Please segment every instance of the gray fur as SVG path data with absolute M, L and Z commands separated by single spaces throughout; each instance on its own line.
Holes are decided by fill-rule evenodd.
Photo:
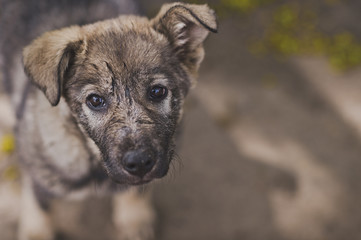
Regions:
M 152 19 L 129 15 L 82 26 L 73 26 L 45 33 L 31 42 L 23 51 L 23 61 L 26 74 L 31 84 L 26 86 L 21 101 L 17 100 L 20 111 L 16 134 L 20 161 L 25 175 L 31 180 L 35 195 L 44 208 L 53 197 L 68 197 L 78 193 L 91 192 L 93 185 L 97 184 L 98 193 L 102 191 L 108 193 L 134 185 L 143 184 L 166 175 L 174 152 L 174 133 L 180 120 L 184 100 L 197 75 L 197 71 L 204 55 L 202 43 L 210 31 L 216 32 L 216 21 L 214 12 L 205 5 L 195 5 L 180 3 L 164 5 L 156 17 Z M 150 92 L 159 85 L 166 94 L 159 100 L 151 97 Z M 94 107 L 90 101 L 95 94 L 105 100 L 99 108 Z M 8 84 L 9 92 L 13 85 Z M 3 56 L 9 55 L 5 50 Z
M 76 26 L 46 33 L 24 49 L 24 63 L 27 74 L 42 92 L 33 89 L 27 100 L 25 117 L 19 123 L 19 136 L 38 136 L 36 141 L 31 144 L 22 137 L 19 142 L 20 152 L 28 152 L 21 159 L 33 178 L 35 183 L 55 195 L 64 195 L 67 190 L 84 187 L 89 182 L 95 181 L 93 171 L 100 173 L 100 179 L 106 181 L 105 172 L 114 181 L 122 185 L 140 184 L 165 175 L 174 152 L 173 135 L 179 120 L 183 101 L 191 85 L 203 55 L 202 42 L 209 31 L 200 20 L 192 15 L 211 20 L 209 26 L 214 25 L 215 19 L 213 13 L 205 6 L 198 8 L 180 3 L 166 6 L 167 10 L 153 20 L 132 16 L 124 16 L 81 27 Z M 124 156 L 130 151 L 141 151 L 155 159 L 156 163 L 152 170 L 143 177 L 134 176 L 124 171 Z M 148 95 L 149 89 L 158 84 L 159 80 L 168 90 L 168 97 L 160 102 L 151 101 Z M 106 108 L 96 112 L 87 105 L 87 98 L 93 94 L 105 98 Z M 185 40 L 180 46 L 175 40 L 181 34 Z M 45 95 L 54 108 L 45 101 L 43 94 Z M 104 167 L 105 173 L 99 172 L 100 165 Z M 183 27 L 176 30 L 177 24 Z M 93 153 L 88 149 L 96 149 Z M 34 157 L 30 154 L 34 150 Z

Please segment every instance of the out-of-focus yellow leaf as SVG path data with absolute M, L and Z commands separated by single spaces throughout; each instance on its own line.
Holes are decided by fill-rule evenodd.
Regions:
M 13 152 L 15 148 L 15 140 L 13 135 L 11 134 L 5 134 L 1 139 L 1 150 L 4 154 L 5 153 L 9 154 Z

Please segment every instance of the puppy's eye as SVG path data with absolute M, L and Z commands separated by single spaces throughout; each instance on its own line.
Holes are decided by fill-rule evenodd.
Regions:
M 154 101 L 160 101 L 167 97 L 168 91 L 169 90 L 165 87 L 161 85 L 157 85 L 152 87 L 151 87 L 148 94 L 149 94 L 149 98 Z
M 94 110 L 99 110 L 105 106 L 105 102 L 104 98 L 101 97 L 95 94 L 92 94 L 87 97 L 86 102 L 89 107 Z

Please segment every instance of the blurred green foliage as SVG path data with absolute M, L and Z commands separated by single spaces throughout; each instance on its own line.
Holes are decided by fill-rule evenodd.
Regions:
M 223 18 L 236 15 L 244 17 L 265 8 L 271 11 L 271 14 L 265 15 L 267 19 L 265 20 L 266 24 L 262 37 L 250 36 L 251 41 L 249 48 L 251 52 L 257 55 L 270 54 L 283 56 L 285 57 L 293 55 L 322 55 L 327 57 L 331 65 L 335 68 L 343 71 L 361 65 L 361 44 L 351 32 L 343 32 L 332 35 L 324 33 L 317 28 L 318 16 L 316 10 L 312 10 L 311 5 L 307 4 L 303 4 L 302 0 L 287 1 L 275 0 L 215 0 L 211 1 L 195 0 L 191 0 L 188 2 L 199 3 L 207 3 L 217 10 L 217 14 Z M 343 2 L 339 0 L 323 0 L 324 4 L 334 7 Z M 240 23 L 244 19 L 239 19 Z
M 312 55 L 318 54 L 327 56 L 332 66 L 340 70 L 346 70 L 356 66 L 361 65 L 361 45 L 351 33 L 346 32 L 333 35 L 327 35 L 318 30 L 316 26 L 317 22 L 316 14 L 308 9 L 304 9 L 297 5 L 286 4 L 276 9 L 272 16 L 272 20 L 267 28 L 263 38 L 251 44 L 250 50 L 256 54 L 269 53 L 280 54 L 284 56 L 307 54 Z
M 340 69 L 346 69 L 357 66 L 361 64 L 361 46 L 359 42 L 355 38 L 352 34 L 348 33 L 341 33 L 343 34 L 338 34 L 332 37 L 331 42 L 327 49 L 327 53 L 329 57 L 331 64 L 332 64 Z
M 255 10 L 264 5 L 278 0 L 215 0 L 211 1 L 201 0 L 188 0 L 186 1 L 190 3 L 201 4 L 208 4 L 214 9 L 216 9 L 217 15 L 223 17 L 229 16 L 231 14 L 243 15 L 244 14 L 251 13 L 253 9 L 254 10 Z
M 246 13 L 259 7 L 263 5 L 275 1 L 273 0 L 221 0 L 220 2 L 220 6 L 224 8 L 225 10 L 243 13 Z

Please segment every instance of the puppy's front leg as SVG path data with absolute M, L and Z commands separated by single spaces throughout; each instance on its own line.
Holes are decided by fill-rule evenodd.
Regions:
M 121 240 L 147 240 L 154 239 L 154 230 L 155 214 L 151 204 L 150 198 L 151 192 L 139 192 L 138 188 L 133 188 L 128 190 L 117 194 L 113 198 L 113 221 L 115 225 Z
M 41 208 L 38 201 L 35 196 L 32 184 L 30 179 L 24 176 L 22 186 L 22 191 L 21 212 L 19 226 L 18 235 L 19 233 L 18 240 L 53 240 L 54 236 L 50 219 L 49 215 Z

